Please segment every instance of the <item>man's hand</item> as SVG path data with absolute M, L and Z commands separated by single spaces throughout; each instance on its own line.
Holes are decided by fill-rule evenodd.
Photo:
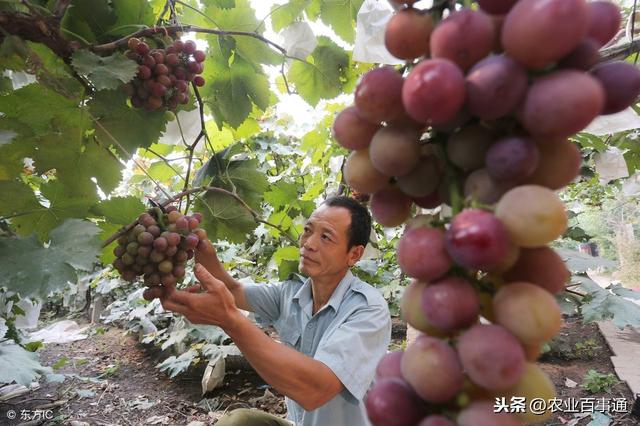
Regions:
M 171 286 L 154 286 L 145 290 L 143 296 L 147 301 L 159 297 L 163 307 L 167 310 L 182 314 L 192 323 L 199 324 L 217 325 L 224 329 L 232 326 L 240 312 L 236 306 L 233 295 L 221 281 L 214 277 L 200 264 L 196 264 L 194 271 L 201 285 L 190 286 L 187 290 L 178 290 Z M 205 292 L 197 293 L 201 289 Z
M 211 242 L 207 239 L 203 239 L 198 245 L 195 251 L 195 262 L 204 266 L 208 270 L 215 275 L 217 275 L 223 271 L 223 267 L 218 257 L 215 249 Z

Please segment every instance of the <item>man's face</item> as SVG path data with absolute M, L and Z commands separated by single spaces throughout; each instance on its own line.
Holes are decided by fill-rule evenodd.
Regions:
M 351 214 L 347 208 L 323 205 L 316 209 L 307 221 L 300 239 L 301 253 L 299 268 L 300 272 L 312 278 L 335 275 L 342 273 L 359 259 L 364 248 L 360 246 L 356 246 L 348 250 L 349 236 L 349 231 L 351 223 Z

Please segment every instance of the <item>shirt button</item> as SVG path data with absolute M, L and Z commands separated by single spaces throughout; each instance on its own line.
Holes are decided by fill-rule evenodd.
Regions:
M 307 326 L 308 330 L 309 329 L 313 328 L 313 324 L 311 323 L 310 322 Z

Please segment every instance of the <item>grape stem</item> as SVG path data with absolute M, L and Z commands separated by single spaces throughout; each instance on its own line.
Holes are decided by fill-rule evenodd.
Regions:
M 201 192 L 215 192 L 224 194 L 233 198 L 245 208 L 252 216 L 255 221 L 272 227 L 278 230 L 293 244 L 297 246 L 298 242 L 295 240 L 278 225 L 271 223 L 260 218 L 259 214 L 254 210 L 242 199 L 236 194 L 222 188 L 209 186 L 204 186 L 183 191 L 168 199 L 161 203 L 159 207 L 163 208 L 186 196 Z M 125 234 L 139 223 L 137 219 L 124 227 L 123 227 L 104 241 L 101 247 L 106 247 L 121 236 Z

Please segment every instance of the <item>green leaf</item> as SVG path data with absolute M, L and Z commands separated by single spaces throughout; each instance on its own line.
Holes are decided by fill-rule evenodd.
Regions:
M 88 118 L 82 116 L 82 110 L 78 107 L 78 103 L 38 84 L 30 84 L 12 92 L 8 95 L 0 97 L 0 111 L 8 118 L 16 122 L 24 124 L 36 135 L 51 134 L 53 124 L 66 127 L 70 123 L 81 128 Z
M 36 354 L 28 351 L 13 342 L 0 344 L 0 383 L 11 383 L 14 381 L 18 384 L 29 386 L 32 382 L 43 374 L 52 372 L 51 368 L 47 367 L 41 365 Z
M 72 0 L 66 11 L 61 23 L 61 27 L 63 36 L 81 41 L 95 42 L 103 39 L 103 36 L 112 26 L 116 22 L 117 18 L 111 6 L 111 0 Z
M 228 9 L 236 7 L 236 3 L 235 0 L 207 0 L 203 3 L 210 4 L 211 4 L 219 8 L 226 9 Z
M 346 52 L 327 37 L 319 37 L 317 46 L 305 62 L 299 61 L 294 61 L 288 75 L 290 82 L 294 84 L 301 97 L 310 104 L 314 106 L 322 99 L 330 99 L 339 95 L 342 91 L 343 79 L 349 66 L 349 57 Z
M 121 53 L 116 53 L 110 56 L 104 57 L 99 56 L 87 50 L 82 49 L 75 52 L 72 56 L 72 65 L 78 73 L 87 77 L 97 90 L 110 89 L 115 89 L 124 83 L 131 81 L 135 76 L 137 72 L 138 66 L 135 62 L 127 58 Z
M 113 241 L 112 243 L 107 246 L 102 248 L 100 255 L 100 262 L 104 265 L 108 265 L 112 263 L 115 259 L 115 255 L 113 253 L 114 248 L 118 245 L 117 241 Z M 102 241 L 104 241 L 112 235 L 121 229 L 121 225 L 114 224 L 107 222 L 103 222 L 99 224 L 99 228 L 101 229 L 101 233 L 98 238 Z
M 262 71 L 257 71 L 254 66 L 241 57 L 236 57 L 232 63 L 228 65 L 212 59 L 205 64 L 204 78 L 208 83 L 205 87 L 203 93 L 204 100 L 214 113 L 218 122 L 228 122 L 233 128 L 237 128 L 251 115 L 253 103 L 263 111 L 270 105 L 270 92 L 268 78 Z
M 605 268 L 611 269 L 617 266 L 615 262 L 604 258 L 589 256 L 574 250 L 560 248 L 555 250 L 564 260 L 569 270 L 576 273 L 583 273 L 590 269 Z
M 176 177 L 176 172 L 163 161 L 157 161 L 150 166 L 147 171 L 151 177 L 161 182 L 169 181 L 175 177 Z
M 290 204 L 294 201 L 298 199 L 298 194 L 297 185 L 281 180 L 271 186 L 270 190 L 264 194 L 264 200 L 277 209 L 284 207 Z
M 132 33 L 135 29 L 144 26 L 152 26 L 155 22 L 155 14 L 152 7 L 147 0 L 110 0 L 114 9 L 117 20 L 108 31 L 109 34 L 115 36 L 125 36 Z
M 574 276 L 573 281 L 579 282 L 582 289 L 588 293 L 589 297 L 581 307 L 584 322 L 590 322 L 604 320 L 611 320 L 618 328 L 622 329 L 628 325 L 635 327 L 640 326 L 640 307 L 634 303 L 619 296 L 611 293 L 608 289 L 604 289 L 592 280 L 584 276 Z
M 330 0 L 321 0 L 321 18 L 322 22 L 331 27 L 337 35 L 349 43 L 354 43 L 355 39 L 355 28 L 357 14 L 364 0 L 344 0 L 340 1 Z
M 51 238 L 48 248 L 41 245 L 34 236 L 26 238 L 0 238 L 0 270 L 4 271 L 0 276 L 0 286 L 5 286 L 8 290 L 18 292 L 23 297 L 38 296 L 46 298 L 49 292 L 64 287 L 68 281 L 77 282 L 77 271 L 92 271 L 100 250 L 100 242 L 97 236 L 99 230 L 97 226 L 90 222 L 71 218 L 51 232 Z
M 101 201 L 100 203 L 91 209 L 92 213 L 102 216 L 112 224 L 123 225 L 127 225 L 137 218 L 141 213 L 145 211 L 145 205 L 136 197 L 131 196 L 127 197 L 114 197 L 108 200 Z
M 182 354 L 178 357 L 172 356 L 168 358 L 157 366 L 161 371 L 167 372 L 170 376 L 172 378 L 181 373 L 187 370 L 191 364 L 199 354 L 195 349 L 188 349 L 190 350 Z
M 249 0 L 236 0 L 234 8 L 223 8 L 216 2 L 209 1 L 205 2 L 205 14 L 213 18 L 220 30 L 252 32 L 262 35 L 264 31 L 264 25 L 255 17 L 255 12 L 251 6 Z M 237 54 L 243 57 L 245 61 L 255 64 L 254 69 L 260 71 L 258 64 L 262 64 L 273 65 L 281 62 L 281 56 L 266 44 L 262 41 L 252 37 L 244 36 L 235 36 Z
M 103 90 L 95 94 L 89 105 L 91 112 L 100 124 L 96 124 L 96 137 L 106 146 L 113 145 L 120 152 L 122 156 L 128 158 L 135 153 L 136 148 L 145 148 L 158 141 L 160 135 L 164 132 L 167 120 L 166 114 L 161 110 L 149 112 L 140 109 L 130 108 L 127 104 L 127 94 L 117 90 Z M 126 149 L 126 154 L 122 149 Z
M 280 265 L 281 262 L 286 260 L 291 261 L 299 261 L 300 257 L 300 251 L 298 247 L 292 246 L 288 246 L 286 247 L 281 247 L 273 254 L 272 258 L 276 264 L 276 265 Z
M 19 214 L 10 221 L 18 234 L 24 236 L 35 233 L 41 241 L 47 241 L 50 231 L 64 222 L 68 218 L 85 218 L 96 199 L 95 190 L 93 196 L 87 194 L 81 195 L 72 195 L 70 190 L 59 181 L 51 181 L 40 186 L 41 195 L 48 201 L 48 206 L 40 204 L 33 193 L 29 194 L 30 188 L 15 182 L 0 182 L 0 189 L 12 188 L 16 190 L 18 195 L 17 201 L 4 205 L 0 210 L 6 215 Z
M 295 22 L 300 16 L 304 10 L 309 4 L 311 0 L 292 0 L 287 3 L 280 5 L 274 5 L 271 9 L 271 19 L 273 30 L 278 32 Z

